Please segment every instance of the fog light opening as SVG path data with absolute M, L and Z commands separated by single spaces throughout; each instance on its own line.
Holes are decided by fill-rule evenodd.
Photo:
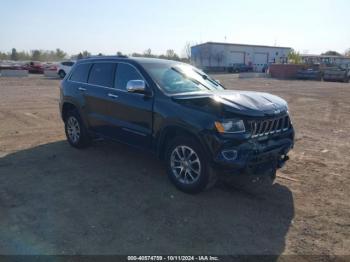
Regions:
M 238 155 L 238 154 L 237 150 L 223 150 L 222 152 L 222 156 L 223 156 L 225 160 L 230 160 L 228 161 L 236 160 Z

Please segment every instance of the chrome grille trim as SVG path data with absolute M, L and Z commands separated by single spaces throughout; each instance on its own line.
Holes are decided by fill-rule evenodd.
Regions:
M 249 121 L 251 129 L 251 133 L 252 137 L 253 138 L 265 136 L 273 134 L 287 131 L 290 127 L 291 125 L 290 120 L 288 115 L 285 115 L 280 117 L 262 120 L 255 120 Z

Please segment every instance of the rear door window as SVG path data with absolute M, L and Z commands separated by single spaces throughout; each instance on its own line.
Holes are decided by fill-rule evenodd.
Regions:
M 98 85 L 100 86 L 112 88 L 113 86 L 116 64 L 112 63 L 97 63 L 92 66 L 88 82 L 89 84 Z
M 117 67 L 117 71 L 115 81 L 115 88 L 121 90 L 126 90 L 126 86 L 128 81 L 133 80 L 143 80 L 143 78 L 139 72 L 132 66 L 128 64 L 120 63 L 119 63 Z
M 74 64 L 74 62 L 62 62 L 62 65 L 65 66 L 73 66 Z
M 70 80 L 83 83 L 87 83 L 89 71 L 91 66 L 91 64 L 80 64 L 78 65 L 77 65 L 71 75 Z

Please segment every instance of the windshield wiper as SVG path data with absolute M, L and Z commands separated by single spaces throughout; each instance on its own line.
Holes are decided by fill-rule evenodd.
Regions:
M 195 79 L 189 77 L 184 73 L 177 69 L 173 67 L 171 69 L 173 70 L 179 74 L 186 79 L 187 79 L 194 83 L 198 85 L 201 85 L 205 87 L 206 89 L 211 90 L 211 89 L 199 81 Z
M 194 71 L 198 74 L 205 80 L 207 80 L 216 86 L 220 86 L 224 88 L 224 86 L 219 83 L 208 76 L 204 74 L 201 74 L 199 71 L 195 70 Z

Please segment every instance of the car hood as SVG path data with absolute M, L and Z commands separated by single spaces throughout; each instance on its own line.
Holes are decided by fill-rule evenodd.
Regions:
M 266 116 L 277 115 L 286 112 L 288 109 L 287 102 L 281 98 L 277 96 L 266 93 L 261 92 L 243 91 L 224 90 L 220 91 L 212 91 L 206 92 L 206 91 L 186 93 L 178 94 L 173 96 L 173 99 L 180 101 L 193 102 L 193 105 L 198 105 L 197 101 L 205 99 L 214 106 L 214 105 L 221 104 L 224 108 L 225 111 L 231 112 L 237 114 L 253 116 Z

